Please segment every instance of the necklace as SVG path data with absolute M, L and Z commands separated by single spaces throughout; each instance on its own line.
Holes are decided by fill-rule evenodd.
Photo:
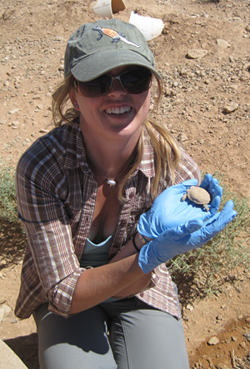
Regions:
M 106 179 L 105 180 L 106 184 L 108 184 L 110 188 L 112 188 L 116 187 L 118 178 L 119 178 L 128 167 L 129 165 L 132 161 L 134 157 L 134 154 L 132 157 L 127 163 L 125 166 L 115 179 L 111 179 L 107 177 L 105 173 L 94 160 L 90 155 L 86 148 L 85 147 L 86 153 L 87 155 L 90 160 L 99 171 L 103 174 Z

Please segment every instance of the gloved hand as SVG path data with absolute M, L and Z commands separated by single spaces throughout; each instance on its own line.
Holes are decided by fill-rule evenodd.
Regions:
M 196 186 L 198 182 L 195 178 L 170 187 L 165 190 L 155 199 L 150 210 L 141 215 L 137 227 L 138 232 L 146 237 L 155 238 L 167 229 L 183 224 L 191 220 L 199 219 L 204 220 L 210 218 L 217 212 L 219 208 L 223 190 L 221 186 L 219 186 L 217 178 L 213 178 L 211 174 L 207 174 L 204 178 L 200 186 L 209 192 L 211 196 L 211 203 L 209 206 L 209 211 L 207 211 L 201 206 L 189 201 L 181 201 L 182 197 L 191 186 Z
M 237 213 L 233 208 L 234 204 L 232 201 L 228 201 L 225 205 L 221 212 L 216 213 L 213 217 L 203 223 L 202 219 L 195 220 L 191 220 L 182 225 L 169 229 L 162 233 L 158 237 L 141 248 L 138 261 L 140 267 L 145 274 L 151 271 L 159 265 L 176 256 L 200 247 L 207 243 L 210 239 L 219 233 L 228 223 L 234 219 Z

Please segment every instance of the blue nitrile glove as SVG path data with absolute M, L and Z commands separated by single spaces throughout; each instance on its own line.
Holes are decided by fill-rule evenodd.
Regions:
M 213 217 L 203 223 L 202 219 L 188 221 L 187 223 L 169 229 L 161 234 L 155 239 L 142 247 L 139 254 L 138 264 L 144 273 L 147 273 L 151 271 L 160 264 L 164 263 L 177 255 L 184 253 L 203 246 L 205 244 L 213 237 L 219 233 L 228 223 L 234 219 L 237 213 L 233 208 L 234 204 L 232 201 L 228 201 L 225 205 L 221 212 L 216 213 Z
M 149 211 L 141 215 L 137 227 L 138 232 L 146 237 L 155 238 L 167 229 L 186 223 L 190 220 L 199 219 L 203 220 L 210 218 L 217 212 L 219 208 L 223 190 L 221 186 L 219 186 L 217 178 L 213 178 L 211 174 L 207 174 L 204 178 L 200 186 L 208 191 L 211 196 L 211 203 L 209 206 L 209 211 L 207 211 L 201 206 L 187 200 L 181 201 L 182 197 L 191 186 L 196 186 L 198 182 L 196 179 L 191 179 L 176 185 L 170 187 L 163 191 L 154 201 Z

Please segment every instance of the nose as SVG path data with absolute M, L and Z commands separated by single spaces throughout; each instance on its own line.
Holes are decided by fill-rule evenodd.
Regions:
M 117 77 L 113 77 L 112 79 L 112 83 L 111 88 L 108 94 L 109 96 L 116 95 L 122 95 L 126 94 L 126 92 L 123 88 L 120 81 L 119 76 Z

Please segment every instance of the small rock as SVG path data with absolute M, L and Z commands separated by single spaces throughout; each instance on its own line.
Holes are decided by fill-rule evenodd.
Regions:
M 244 341 L 240 343 L 239 346 L 244 349 L 246 348 L 246 343 Z
M 41 99 L 40 95 L 34 95 L 33 98 L 33 100 L 40 100 Z
M 39 132 L 42 133 L 48 133 L 50 131 L 45 129 L 40 129 Z
M 2 306 L 1 304 L 0 311 L 0 322 L 2 322 L 4 318 L 5 315 L 7 315 L 11 312 L 11 308 L 8 306 L 4 304 Z
M 223 112 L 227 114 L 231 113 L 238 109 L 238 105 L 239 106 L 237 103 L 233 102 L 228 105 L 224 107 Z
M 3 310 L 1 306 L 0 309 L 0 323 L 3 321 L 4 317 L 4 308 Z
M 247 32 L 250 32 L 250 24 L 248 24 L 245 29 L 246 29 Z
M 8 305 L 4 304 L 1 306 L 1 309 L 3 309 L 5 315 L 8 315 L 11 311 L 11 309 Z
M 187 310 L 192 311 L 193 311 L 194 308 L 189 302 L 186 307 Z
M 62 36 L 58 35 L 56 36 L 55 37 L 55 41 L 61 42 L 65 40 L 64 39 Z
M 237 341 L 237 337 L 236 336 L 232 336 L 231 339 L 232 341 L 236 342 Z
M 219 343 L 220 342 L 218 338 L 219 337 L 214 336 L 210 338 L 207 343 L 209 345 L 215 345 Z
M 180 133 L 177 137 L 177 141 L 180 142 L 184 142 L 188 140 L 187 136 L 184 134 Z M 188 305 L 190 305 L 189 303 Z
M 228 366 L 224 365 L 226 364 L 220 363 L 217 365 L 216 364 L 216 369 L 229 369 Z
M 187 54 L 187 57 L 192 59 L 196 59 L 205 57 L 207 54 L 207 50 L 201 49 L 191 49 L 193 50 L 189 50 Z
M 221 39 L 217 39 L 217 42 L 218 46 L 225 49 L 231 47 L 231 45 L 225 40 Z
M 246 341 L 250 342 L 250 331 L 248 331 L 243 334 L 243 336 L 248 340 Z
M 245 320 L 246 323 L 250 323 L 250 317 L 246 317 Z
M 216 316 L 216 320 L 221 321 L 219 320 L 223 320 L 223 317 L 221 316 Z
M 9 110 L 9 114 L 14 114 L 18 112 L 20 110 L 17 108 L 15 109 L 14 109 L 10 111 Z

